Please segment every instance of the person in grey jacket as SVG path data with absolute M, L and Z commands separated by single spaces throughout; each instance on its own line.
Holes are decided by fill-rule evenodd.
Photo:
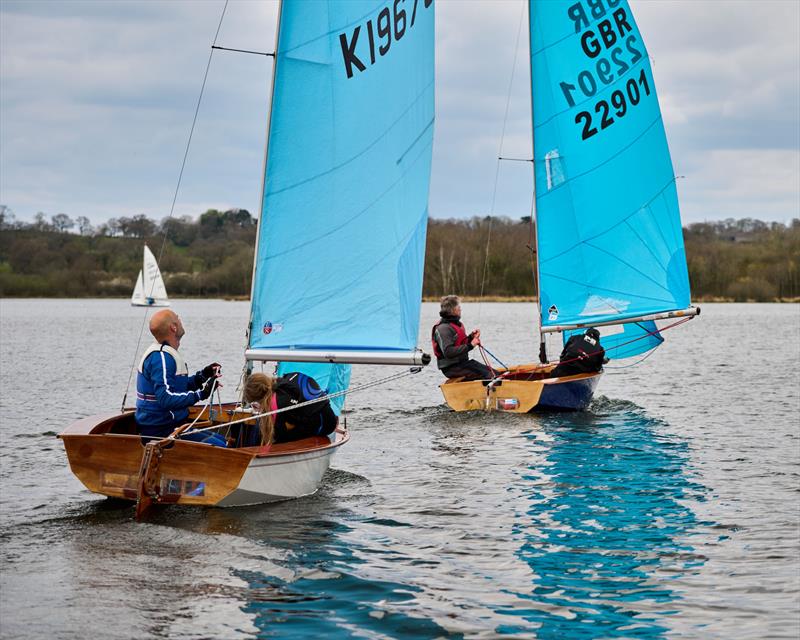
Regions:
M 493 379 L 498 373 L 486 365 L 469 358 L 469 351 L 480 345 L 480 330 L 476 329 L 468 335 L 461 321 L 461 312 L 460 299 L 454 295 L 448 295 L 441 299 L 440 315 L 442 319 L 432 328 L 432 345 L 433 351 L 437 358 L 437 366 L 447 378 L 463 378 L 467 380 Z

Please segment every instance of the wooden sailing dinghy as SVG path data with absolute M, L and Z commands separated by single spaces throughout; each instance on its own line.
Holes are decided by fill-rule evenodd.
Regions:
M 458 379 L 447 380 L 440 387 L 448 405 L 455 411 L 469 411 L 478 410 L 517 413 L 527 413 L 538 407 L 577 410 L 586 408 L 591 400 L 600 378 L 600 373 L 590 374 L 586 373 L 553 378 L 551 374 L 556 365 L 552 364 L 542 367 L 531 365 L 522 365 L 503 372 L 504 376 L 491 380 L 462 381 Z
M 157 502 L 212 506 L 236 506 L 269 502 L 308 495 L 316 491 L 335 451 L 349 440 L 347 430 L 340 428 L 330 437 L 318 437 L 260 447 L 222 448 L 179 439 L 164 444 L 168 446 L 148 468 L 149 475 L 144 493 L 156 497 Z M 93 492 L 116 498 L 135 500 L 140 496 L 139 481 L 145 447 L 137 434 L 133 409 L 122 413 L 93 416 L 77 421 L 59 435 L 64 443 L 72 472 Z M 215 412 L 214 421 L 224 431 L 225 422 L 247 418 L 251 413 L 228 403 L 221 412 Z M 193 407 L 188 418 L 194 420 L 201 408 Z M 243 423 L 253 429 L 257 428 L 254 420 Z M 197 425 L 209 426 L 212 422 L 206 421 Z
M 332 394 L 347 390 L 351 364 L 427 365 L 431 357 L 417 349 L 432 151 L 434 107 L 434 11 L 430 2 L 420 2 L 407 24 L 380 37 L 394 37 L 376 59 L 364 32 L 378 33 L 377 20 L 391 11 L 392 0 L 327 0 L 313 3 L 285 0 L 280 6 L 261 205 L 254 262 L 247 347 L 245 351 L 246 374 L 256 362 L 279 362 L 277 373 L 304 371 Z M 61 434 L 73 473 L 91 490 L 104 495 L 138 500 L 137 516 L 152 502 L 204 505 L 231 506 L 300 497 L 316 491 L 333 455 L 350 438 L 343 424 L 331 437 L 319 437 L 262 447 L 217 447 L 173 438 L 145 443 L 137 436 L 133 410 L 79 420 Z M 193 427 L 212 429 L 227 437 L 230 423 L 253 415 L 243 408 L 225 404 L 201 416 L 194 407 L 188 419 L 204 418 Z M 330 401 L 338 416 L 342 408 L 343 395 Z
M 663 341 L 656 320 L 693 317 L 700 310 L 690 306 L 690 290 L 674 174 L 646 47 L 626 0 L 608 2 L 529 0 L 528 22 L 530 47 L 534 202 L 531 220 L 535 222 L 534 277 L 538 282 L 540 363 L 512 367 L 499 380 L 472 382 L 450 380 L 440 386 L 447 402 L 456 411 L 477 409 L 525 412 L 533 408 L 584 409 L 589 405 L 602 372 L 552 378 L 555 363 L 548 362 L 545 335 L 561 332 L 564 345 L 571 335 L 596 326 L 607 356 L 613 360 L 638 356 L 658 346 Z

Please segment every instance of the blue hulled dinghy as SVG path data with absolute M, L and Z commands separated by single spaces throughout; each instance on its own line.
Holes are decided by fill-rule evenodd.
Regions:
M 533 276 L 538 284 L 539 362 L 511 367 L 493 380 L 466 382 L 452 379 L 440 386 L 447 402 L 456 411 L 475 409 L 526 412 L 535 408 L 582 409 L 588 407 L 603 371 L 554 376 L 564 370 L 548 358 L 546 336 L 561 333 L 565 345 L 571 336 L 597 327 L 606 356 L 613 360 L 641 356 L 664 341 L 656 321 L 679 323 L 700 313 L 692 306 L 674 171 L 647 51 L 627 0 L 528 0 L 529 12 L 534 203 L 530 222 L 534 225 Z

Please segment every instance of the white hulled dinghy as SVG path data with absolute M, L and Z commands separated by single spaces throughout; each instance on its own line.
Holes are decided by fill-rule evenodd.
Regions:
M 139 272 L 131 299 L 131 305 L 136 306 L 165 307 L 170 305 L 164 281 L 155 257 L 147 245 L 145 243 L 143 253 L 143 267 Z
M 393 45 L 372 58 L 366 31 L 377 33 L 376 22 L 393 9 L 392 0 L 329 0 L 311 3 L 285 0 L 280 7 L 261 209 L 257 236 L 245 363 L 248 373 L 256 362 L 280 362 L 277 374 L 299 370 L 313 377 L 335 402 L 348 390 L 350 364 L 425 365 L 431 358 L 417 349 L 433 134 L 434 104 L 434 11 L 430 0 L 420 0 L 404 28 L 390 33 Z M 91 490 L 104 495 L 138 500 L 137 517 L 153 502 L 226 506 L 259 503 L 307 495 L 316 491 L 335 451 L 350 439 L 342 421 L 333 435 L 258 447 L 219 447 L 178 439 L 181 430 L 208 429 L 229 437 L 241 426 L 255 428 L 253 410 L 234 404 L 193 407 L 187 423 L 168 438 L 142 445 L 132 410 L 80 420 L 61 433 L 73 473 Z
M 553 377 L 558 362 L 548 362 L 545 336 L 561 332 L 564 344 L 574 333 L 597 327 L 607 356 L 612 359 L 634 357 L 653 349 L 663 341 L 655 321 L 692 318 L 700 309 L 690 306 L 690 291 L 674 173 L 646 47 L 626 0 L 529 0 L 528 25 L 529 29 L 532 108 L 535 245 L 534 275 L 539 291 L 540 362 L 511 367 L 495 380 L 465 382 L 451 379 L 440 386 L 447 402 L 455 410 L 494 410 L 525 412 L 538 408 L 581 410 L 589 405 L 603 371 Z

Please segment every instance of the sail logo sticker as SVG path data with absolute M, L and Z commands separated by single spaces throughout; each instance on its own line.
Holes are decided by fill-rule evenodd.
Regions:
M 559 312 L 556 306 L 557 305 L 551 305 L 548 310 L 549 315 L 548 320 L 550 321 L 554 321 L 558 319 Z
M 268 335 L 274 332 L 279 332 L 283 329 L 283 325 L 278 323 L 273 323 L 269 321 L 264 323 L 262 331 L 264 335 Z

